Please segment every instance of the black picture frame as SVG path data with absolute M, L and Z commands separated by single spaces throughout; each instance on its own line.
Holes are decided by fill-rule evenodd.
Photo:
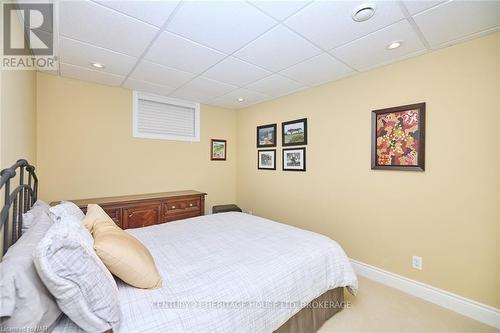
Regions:
M 307 145 L 307 118 L 304 118 L 300 119 L 284 122 L 282 124 L 282 146 L 296 146 Z M 303 125 L 303 133 L 293 134 L 291 133 L 287 134 L 290 130 L 291 129 L 286 129 L 286 127 L 298 123 L 302 123 Z M 285 142 L 287 141 L 287 136 L 290 135 L 299 135 L 302 134 L 303 138 L 304 139 L 300 141 L 296 141 L 293 139 L 291 139 L 295 141 L 289 142 Z
M 282 149 L 282 170 L 285 171 L 306 171 L 306 149 L 305 147 L 302 147 L 298 148 L 290 148 Z M 291 168 L 287 165 L 286 152 L 290 152 L 288 151 L 301 151 L 302 153 L 302 158 L 303 162 L 301 168 Z
M 414 171 L 425 171 L 425 117 L 426 103 L 417 103 L 413 104 L 400 106 L 376 110 L 372 110 L 371 125 L 371 169 L 393 170 Z M 377 119 L 379 115 L 386 114 L 408 111 L 412 110 L 416 110 L 418 113 L 418 128 L 416 137 L 417 143 L 417 164 L 409 165 L 382 165 L 378 163 L 379 159 L 377 155 L 377 140 L 378 136 L 377 129 Z
M 257 162 L 257 166 L 259 170 L 276 170 L 276 149 L 268 149 L 266 150 L 258 150 Z M 271 167 L 261 167 L 261 162 L 260 164 L 261 158 L 261 153 L 273 153 L 273 166 Z
M 257 148 L 276 147 L 277 143 L 277 124 L 269 124 L 267 125 L 262 125 L 257 127 L 256 134 L 256 140 Z M 268 144 L 261 144 L 260 137 L 260 132 L 267 129 L 272 129 L 272 142 Z

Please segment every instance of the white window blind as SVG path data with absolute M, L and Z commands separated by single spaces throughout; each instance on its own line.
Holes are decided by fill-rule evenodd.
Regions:
M 147 94 L 144 93 L 134 92 L 134 136 L 144 138 L 190 141 L 199 141 L 199 104 L 185 101 Z

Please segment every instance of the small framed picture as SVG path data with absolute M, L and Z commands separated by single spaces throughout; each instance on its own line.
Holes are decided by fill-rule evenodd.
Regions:
M 258 169 L 269 170 L 276 170 L 276 151 L 277 150 L 274 149 L 270 150 L 259 150 L 258 153 Z
M 305 117 L 304 119 L 300 119 L 286 122 L 282 123 L 282 145 L 284 146 L 307 145 L 307 120 Z
M 425 103 L 420 103 L 377 110 L 372 111 L 372 135 L 371 158 L 371 168 L 376 169 L 418 171 L 425 171 Z
M 227 144 L 226 140 L 216 139 L 212 139 L 211 142 L 211 160 L 226 160 L 226 148 Z
M 276 137 L 277 125 L 275 124 L 271 124 L 267 125 L 257 126 L 257 148 L 270 147 L 276 147 Z
M 290 148 L 288 149 L 283 149 L 283 171 L 306 171 L 306 148 Z

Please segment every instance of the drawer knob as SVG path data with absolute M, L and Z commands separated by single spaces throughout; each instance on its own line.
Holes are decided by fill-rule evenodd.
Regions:
M 192 207 L 194 205 L 191 203 L 190 202 L 189 207 Z
M 177 206 L 172 206 L 172 209 L 175 209 L 176 207 Z
M 130 219 L 133 215 L 133 213 L 130 213 L 128 216 Z

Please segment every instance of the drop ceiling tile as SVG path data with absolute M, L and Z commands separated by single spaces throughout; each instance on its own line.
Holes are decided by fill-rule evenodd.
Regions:
M 412 28 L 408 21 L 404 20 L 357 40 L 353 42 L 330 51 L 332 54 L 357 70 L 365 70 L 376 66 L 390 63 L 399 60 L 403 57 L 426 49 Z M 399 48 L 391 50 L 386 49 L 392 41 L 404 41 Z
M 259 92 L 269 96 L 276 97 L 292 93 L 292 92 L 306 88 L 303 84 L 297 82 L 290 79 L 277 74 L 273 75 L 265 78 L 255 82 L 245 87 L 253 91 Z
M 196 76 L 194 74 L 178 70 L 163 66 L 143 60 L 138 65 L 130 76 L 130 78 L 148 82 L 159 85 L 167 86 L 176 88 L 185 83 L 191 79 Z
M 130 1 L 117 0 L 113 1 L 97 1 L 98 3 L 116 10 L 120 12 L 143 21 L 156 26 L 161 27 L 165 22 L 179 3 L 179 1 Z
M 195 73 L 201 73 L 225 57 L 227 55 L 168 32 L 163 32 L 156 40 L 145 56 L 145 59 L 159 64 L 178 69 Z
M 281 74 L 303 83 L 313 86 L 344 77 L 355 72 L 349 67 L 344 64 L 327 53 L 322 53 L 322 54 L 295 65 L 280 72 Z
M 241 87 L 255 81 L 270 75 L 273 74 L 265 70 L 232 57 L 229 57 L 208 70 L 202 75 L 208 78 L 221 82 L 223 82 Z
M 231 53 L 243 46 L 276 24 L 274 20 L 263 13 L 256 8 L 249 4 L 241 1 L 186 1 L 182 6 L 168 25 L 167 30 L 183 36 L 197 42 L 226 53 Z
M 288 26 L 324 49 L 332 49 L 361 37 L 393 23 L 404 18 L 400 8 L 396 1 L 380 1 L 376 2 L 376 12 L 372 18 L 364 22 L 356 22 L 351 18 L 354 8 L 365 2 L 359 1 L 319 1 L 313 3 L 289 18 L 284 22 Z
M 230 109 L 238 109 L 243 108 L 249 106 L 245 104 L 246 105 L 239 104 L 232 102 L 225 102 L 219 99 L 217 100 L 213 100 L 205 102 L 205 104 L 206 104 L 223 108 Z
M 286 27 L 280 25 L 265 34 L 235 53 L 235 56 L 239 58 L 267 69 L 271 71 L 278 71 L 318 54 L 322 52 L 321 50 Z
M 61 35 L 132 56 L 140 56 L 144 51 L 158 31 L 158 29 L 152 26 L 89 1 L 60 1 L 59 6 L 60 11 L 59 18 Z
M 411 0 L 413 1 L 404 0 L 403 2 L 408 11 L 411 15 L 421 12 L 424 10 L 428 9 L 438 4 L 445 2 L 447 0 L 435 0 L 431 1 L 423 0 Z
M 165 96 L 171 93 L 174 89 L 174 88 L 166 86 L 159 85 L 139 80 L 128 78 L 124 84 L 122 85 L 128 89 L 146 92 Z
M 208 101 L 237 89 L 238 87 L 219 82 L 209 79 L 202 77 L 197 77 L 182 87 L 171 94 L 172 98 L 173 97 L 190 100 L 200 102 L 204 102 Z
M 80 80 L 95 82 L 101 84 L 115 86 L 119 86 L 123 80 L 125 76 L 120 76 L 108 73 L 68 64 L 60 63 L 60 69 L 61 75 L 65 77 L 74 78 Z
M 234 91 L 215 99 L 210 101 L 209 104 L 220 106 L 227 108 L 233 108 L 235 109 L 244 107 L 261 102 L 270 98 L 270 97 L 260 93 L 245 89 L 239 89 Z M 242 98 L 245 100 L 239 103 L 238 98 Z
M 198 92 L 182 89 L 174 91 L 171 95 L 170 93 L 169 97 L 171 97 L 187 101 L 202 103 L 206 103 L 213 99 L 213 96 L 210 95 L 202 92 Z
M 437 47 L 448 42 L 485 30 L 495 27 L 500 26 L 500 1 L 450 1 L 418 14 L 413 17 L 416 23 L 432 47 Z
M 250 1 L 251 3 L 278 20 L 283 20 L 296 12 L 312 1 L 265 1 L 259 0 L 261 1 Z
M 129 56 L 106 49 L 98 47 L 85 43 L 63 37 L 61 37 L 59 41 L 59 53 L 60 59 L 63 63 L 75 65 L 92 69 L 91 63 L 96 62 L 103 64 L 106 67 L 100 70 L 101 71 L 124 76 L 128 74 L 135 64 L 137 60 L 137 58 Z

